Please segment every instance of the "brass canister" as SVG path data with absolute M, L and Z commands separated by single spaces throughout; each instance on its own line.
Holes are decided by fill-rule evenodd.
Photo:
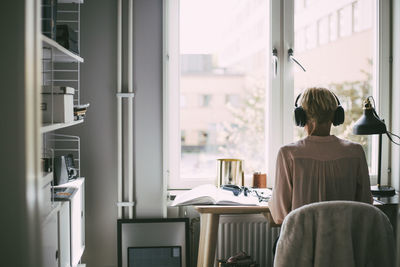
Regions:
M 243 161 L 244 160 L 238 159 L 218 159 L 217 162 L 217 184 L 219 188 L 222 185 L 230 184 L 234 185 L 243 186 L 244 184 Z

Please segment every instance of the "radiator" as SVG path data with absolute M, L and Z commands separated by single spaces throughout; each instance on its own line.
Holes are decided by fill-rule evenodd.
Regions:
M 273 259 L 272 247 L 277 237 L 278 237 L 280 228 L 270 227 L 265 218 L 261 215 L 225 215 L 220 217 L 217 246 L 216 251 L 216 259 L 226 259 L 233 255 L 237 254 L 238 252 L 243 251 L 249 255 L 258 263 L 260 267 L 272 267 Z

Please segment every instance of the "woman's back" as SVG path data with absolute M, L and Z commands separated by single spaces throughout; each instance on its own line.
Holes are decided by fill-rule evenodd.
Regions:
M 331 135 L 329 136 L 309 136 L 297 142 L 282 147 L 279 152 L 276 169 L 278 178 L 274 188 L 274 195 L 269 205 L 275 221 L 279 223 L 290 211 L 306 204 L 322 201 L 337 200 L 350 200 L 371 203 L 371 196 L 368 170 L 364 153 L 362 147 L 358 144 L 337 138 L 336 136 Z

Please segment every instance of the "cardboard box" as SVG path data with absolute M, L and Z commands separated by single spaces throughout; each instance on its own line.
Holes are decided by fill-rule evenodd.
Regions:
M 73 95 L 74 89 L 70 87 L 53 87 L 53 93 L 51 93 L 51 88 L 44 86 L 43 88 L 41 109 L 42 111 L 42 117 L 43 123 L 66 123 L 74 121 L 74 104 Z M 51 119 L 53 115 L 53 120 Z

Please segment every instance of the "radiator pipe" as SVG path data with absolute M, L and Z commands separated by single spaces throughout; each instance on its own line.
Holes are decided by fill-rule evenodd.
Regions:
M 128 149 L 127 167 L 128 177 L 128 198 L 130 203 L 133 203 L 133 98 L 128 98 L 128 117 L 127 115 L 128 123 L 128 145 L 127 143 Z M 128 15 L 128 93 L 133 93 L 133 0 L 129 0 Z M 128 207 L 128 213 L 129 219 L 133 219 L 133 205 Z
M 123 154 L 122 147 L 122 98 L 117 96 L 117 176 L 118 198 L 117 200 L 119 204 L 123 201 L 122 180 L 122 167 L 123 169 L 122 160 L 122 152 Z M 118 0 L 118 5 L 117 38 L 117 94 L 122 92 L 122 0 Z M 118 211 L 118 219 L 122 219 L 122 206 L 118 205 L 117 207 Z

